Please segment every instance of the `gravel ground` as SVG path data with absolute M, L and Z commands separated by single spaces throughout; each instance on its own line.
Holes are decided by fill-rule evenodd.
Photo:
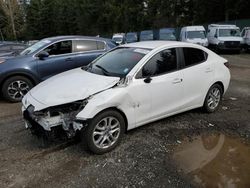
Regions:
M 172 157 L 173 149 L 186 137 L 190 138 L 205 133 L 220 133 L 235 136 L 240 138 L 250 144 L 250 55 L 244 54 L 242 55 L 223 55 L 229 60 L 232 77 L 229 89 L 224 97 L 220 108 L 216 113 L 210 114 L 203 113 L 200 109 L 194 110 L 184 113 L 138 128 L 127 133 L 124 138 L 121 144 L 113 151 L 104 155 L 94 155 L 84 150 L 82 145 L 75 141 L 54 144 L 45 148 L 41 147 L 41 142 L 37 138 L 32 136 L 29 131 L 25 130 L 20 110 L 20 104 L 11 104 L 0 99 L 0 187 L 112 187 L 195 187 L 190 178 L 179 171 Z

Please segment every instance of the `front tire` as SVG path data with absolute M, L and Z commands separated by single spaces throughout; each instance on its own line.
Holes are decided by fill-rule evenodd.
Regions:
M 25 94 L 29 93 L 28 92 L 34 85 L 28 78 L 21 76 L 14 76 L 9 78 L 3 83 L 2 90 L 3 97 L 7 100 L 11 102 L 20 102 Z
M 221 100 L 223 92 L 222 87 L 218 84 L 213 84 L 215 85 L 211 86 L 206 96 L 204 103 L 203 108 L 206 112 L 211 113 L 217 110 Z
M 108 152 L 114 149 L 120 142 L 125 131 L 125 122 L 123 116 L 118 112 L 114 110 L 108 110 L 103 112 L 102 112 L 95 116 L 89 123 L 89 124 L 86 129 L 83 133 L 83 141 L 85 145 L 86 144 L 89 150 L 96 154 L 103 154 Z

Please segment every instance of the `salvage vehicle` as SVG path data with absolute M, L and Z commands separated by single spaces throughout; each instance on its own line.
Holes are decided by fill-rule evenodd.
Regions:
M 101 56 L 86 67 L 79 68 L 62 73 L 51 78 L 41 83 L 26 94 L 22 101 L 23 104 L 22 109 L 26 125 L 33 133 L 39 136 L 43 135 L 55 137 L 63 133 L 70 138 L 80 134 L 83 141 L 91 151 L 97 154 L 102 154 L 110 151 L 116 147 L 120 142 L 124 133 L 129 130 L 154 121 L 176 114 L 196 108 L 202 107 L 208 112 L 213 112 L 217 109 L 223 95 L 227 90 L 230 80 L 230 73 L 227 67 L 227 60 L 223 58 L 206 48 L 195 44 L 170 41 L 149 41 L 145 42 L 132 43 L 120 46 Z
M 143 30 L 145 31 L 141 31 L 140 34 L 140 39 L 138 40 L 143 41 L 149 41 L 154 40 L 154 34 L 153 30 Z
M 243 42 L 243 38 L 240 35 L 240 28 L 235 25 L 224 25 L 212 24 L 208 26 L 208 33 L 207 35 L 209 43 L 209 47 L 212 49 L 213 49 L 218 52 L 224 50 L 226 50 L 235 51 L 239 53 L 240 52 L 242 47 L 241 44 Z
M 138 41 L 138 37 L 136 32 L 128 32 L 130 33 L 126 33 L 126 43 L 130 43 L 137 42 Z
M 116 33 L 118 34 L 114 34 L 112 37 L 112 41 L 118 45 L 124 44 L 125 42 L 125 34 L 123 33 Z
M 176 30 L 173 28 L 161 28 L 163 29 L 159 29 L 159 40 L 163 40 L 176 41 L 176 35 L 175 37 Z
M 99 56 L 108 51 L 116 46 L 111 40 L 97 37 L 71 36 L 59 36 L 44 39 L 25 49 L 18 55 L 12 58 L 0 58 L 0 86 L 3 97 L 11 102 L 19 102 L 26 93 L 35 85 L 54 75 L 74 68 L 83 66 L 88 64 Z
M 9 42 L 2 42 L 4 43 L 0 43 L 0 58 L 7 57 L 12 57 L 17 55 L 26 48 L 27 48 L 27 45 L 19 43 Z
M 184 42 L 188 42 L 201 45 L 207 47 L 208 47 L 208 40 L 206 36 L 206 32 L 204 27 L 202 26 L 186 26 L 181 29 L 180 36 L 180 41 Z
M 241 37 L 243 38 L 243 42 L 242 43 L 244 49 L 249 50 L 250 50 L 250 27 L 247 27 L 243 28 L 243 29 L 241 33 Z

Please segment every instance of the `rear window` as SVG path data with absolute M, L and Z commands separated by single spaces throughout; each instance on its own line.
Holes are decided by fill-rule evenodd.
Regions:
M 78 52 L 91 51 L 98 50 L 98 46 L 96 41 L 88 40 L 74 40 L 73 43 L 73 52 Z M 101 49 L 101 45 L 100 43 L 100 47 Z
M 183 48 L 184 57 L 185 61 L 185 67 L 187 67 L 201 63 L 206 61 L 207 59 L 208 54 L 202 50 L 194 48 Z

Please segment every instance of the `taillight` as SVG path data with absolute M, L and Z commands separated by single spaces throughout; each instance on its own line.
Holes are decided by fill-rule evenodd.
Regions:
M 228 61 L 223 64 L 228 68 L 229 68 L 229 62 Z

